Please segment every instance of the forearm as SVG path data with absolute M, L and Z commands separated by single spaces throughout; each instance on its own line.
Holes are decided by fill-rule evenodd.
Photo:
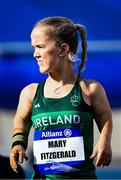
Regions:
M 14 147 L 16 145 L 22 145 L 24 148 L 25 150 L 27 147 L 28 141 L 28 137 L 31 126 L 31 122 L 30 119 L 25 120 L 21 118 L 16 115 L 13 122 L 13 130 L 12 143 L 12 147 Z
M 30 129 L 32 124 L 30 116 L 25 118 L 21 118 L 21 117 L 17 115 L 14 117 L 13 124 L 13 134 L 20 132 L 27 134 L 29 134 Z
M 112 120 L 112 115 L 110 111 L 110 113 L 108 112 L 101 115 L 101 116 L 96 119 L 96 121 L 98 128 L 100 132 L 100 139 L 102 139 L 106 141 L 110 141 L 111 139 L 113 125 Z
M 98 141 L 95 147 L 91 156 L 91 158 L 96 158 L 96 165 L 99 166 L 108 166 L 110 164 L 112 157 L 111 142 L 112 126 L 112 120 L 111 116 L 104 114 L 103 115 L 99 117 L 101 118 L 96 119 L 97 124 L 100 132 L 100 136 Z

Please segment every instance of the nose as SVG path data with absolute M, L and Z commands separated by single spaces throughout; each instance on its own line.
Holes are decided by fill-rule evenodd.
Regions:
M 41 56 L 39 51 L 40 50 L 36 49 L 34 51 L 33 57 L 36 58 Z

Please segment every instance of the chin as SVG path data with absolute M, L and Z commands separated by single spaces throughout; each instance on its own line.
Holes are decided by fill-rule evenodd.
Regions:
M 39 68 L 40 73 L 44 74 L 48 74 L 48 70 L 43 68 Z

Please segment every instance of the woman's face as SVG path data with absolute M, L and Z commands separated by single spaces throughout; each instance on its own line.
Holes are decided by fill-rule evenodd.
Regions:
M 52 72 L 59 67 L 60 59 L 60 48 L 55 45 L 55 41 L 54 40 L 49 38 L 49 36 L 47 36 L 44 32 L 46 31 L 43 28 L 37 27 L 32 31 L 31 36 L 31 40 L 32 46 L 34 49 L 34 56 L 36 59 L 40 69 L 41 74 L 42 73 L 48 73 Z

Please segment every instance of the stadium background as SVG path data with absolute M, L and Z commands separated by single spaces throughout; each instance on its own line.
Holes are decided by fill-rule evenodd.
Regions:
M 12 121 L 18 101 L 19 94 L 22 88 L 28 84 L 34 82 L 39 82 L 46 77 L 40 74 L 35 60 L 32 55 L 33 51 L 30 42 L 30 35 L 32 27 L 38 20 L 47 16 L 65 16 L 77 22 L 83 24 L 87 27 L 88 35 L 88 54 L 86 68 L 83 74 L 87 79 L 94 79 L 102 83 L 105 89 L 112 109 L 114 126 L 112 139 L 113 155 L 113 160 L 111 166 L 107 168 L 97 168 L 97 174 L 99 178 L 116 179 L 121 179 L 121 0 L 77 0 L 73 1 L 65 0 L 45 0 L 10 0 L 1 0 L 0 3 L 0 154 L 8 156 L 9 154 L 11 145 Z M 32 172 L 31 161 L 31 157 L 29 162 L 24 164 L 27 179 Z M 28 154 L 31 154 L 32 138 L 32 131 L 29 138 L 29 143 Z M 99 135 L 95 124 L 95 144 Z

